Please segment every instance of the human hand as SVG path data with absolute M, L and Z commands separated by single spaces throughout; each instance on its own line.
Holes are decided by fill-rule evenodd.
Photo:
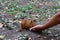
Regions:
M 31 28 L 29 29 L 32 31 L 36 31 L 42 29 L 43 25 L 37 25 Z

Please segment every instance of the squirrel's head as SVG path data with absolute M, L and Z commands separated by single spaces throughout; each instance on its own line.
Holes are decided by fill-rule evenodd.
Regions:
M 23 29 L 27 29 L 33 27 L 35 24 L 35 20 L 31 20 L 26 18 L 24 19 L 23 19 L 20 21 L 21 25 L 22 30 Z

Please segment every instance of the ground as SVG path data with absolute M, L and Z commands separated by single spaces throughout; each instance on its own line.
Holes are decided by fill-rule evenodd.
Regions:
M 20 40 L 25 40 L 24 38 L 28 38 L 28 40 L 60 40 L 60 26 L 59 25 L 56 25 L 57 26 L 51 27 L 52 28 L 46 29 L 47 30 L 37 31 L 37 32 L 33 32 L 29 30 L 20 30 L 20 32 L 17 32 L 17 30 L 21 27 L 20 24 L 18 23 L 18 21 L 20 21 L 20 20 L 18 20 L 18 18 L 20 19 L 19 16 L 21 16 L 21 14 L 24 16 L 24 14 L 28 14 L 28 18 L 29 18 L 29 15 L 32 15 L 33 18 L 32 19 L 35 18 L 37 21 L 36 24 L 43 24 L 46 23 L 50 18 L 52 18 L 52 17 L 56 11 L 57 9 L 59 11 L 60 10 L 60 6 L 59 6 L 59 8 L 58 8 L 55 6 L 54 8 L 52 6 L 54 6 L 54 5 L 60 5 L 60 1 L 57 1 L 57 0 L 46 0 L 44 1 L 44 0 L 40 0 L 39 1 L 35 3 L 36 5 L 35 5 L 36 7 L 32 9 L 35 12 L 32 12 L 32 11 L 28 10 L 28 12 L 25 13 L 22 13 L 25 12 L 27 9 L 24 9 L 25 7 L 23 7 L 23 9 L 24 11 L 21 12 L 21 14 L 19 14 L 19 10 L 18 13 L 17 13 L 18 15 L 17 16 L 19 17 L 16 19 L 17 20 L 16 22 L 17 22 L 17 24 L 14 24 L 18 26 L 16 28 L 13 28 L 12 30 L 10 30 L 7 28 L 6 27 L 3 27 L 2 28 L 0 27 L 0 38 L 4 40 L 18 40 L 18 37 L 20 37 Z M 13 21 L 12 21 L 15 18 L 15 15 L 11 15 L 10 14 L 6 12 L 6 9 L 10 9 L 10 6 L 7 6 L 9 2 L 10 3 L 10 1 L 12 1 L 12 0 L 10 0 L 7 3 L 2 3 L 1 0 L 0 1 L 2 4 L 0 5 L 0 23 L 2 23 L 1 21 L 2 18 L 4 22 L 3 23 L 7 24 L 7 20 L 3 18 L 6 18 L 10 20 L 10 22 L 12 22 L 13 23 Z M 22 1 L 21 0 L 20 1 L 19 0 L 17 1 L 15 0 L 15 2 L 12 2 L 14 3 L 17 2 L 18 5 L 16 5 L 20 7 L 19 5 L 26 5 L 27 3 L 29 3 L 30 0 L 24 0 Z M 36 9 L 35 8 L 38 7 L 38 9 L 39 9 L 39 7 L 42 7 L 42 9 L 38 10 L 40 13 L 36 13 Z M 17 10 L 14 10 L 15 6 L 12 6 L 12 8 L 11 9 L 13 10 L 13 12 L 17 11 Z M 52 13 L 49 12 L 52 11 Z M 31 13 L 31 14 L 28 14 L 28 13 Z M 12 24 L 8 26 L 11 26 Z M 34 2 L 33 0 L 31 0 L 32 1 Z M 37 4 L 39 4 L 38 6 Z M 14 5 L 14 4 L 11 4 Z M 8 10 L 11 11 L 11 10 Z M 25 36 L 22 35 L 25 35 Z M 7 8 L 5 9 L 5 8 Z M 54 8 L 56 8 L 54 9 Z M 6 15 L 4 16 L 4 15 Z M 18 15 L 20 15 L 18 16 Z M 43 15 L 41 16 L 41 15 Z M 36 0 L 35 0 L 36 1 Z M 31 2 L 32 3 L 32 2 Z M 31 5 L 30 6 L 31 6 Z M 29 7 L 29 6 L 28 6 Z M 2 8 L 1 8 L 2 7 Z M 27 8 L 27 7 L 26 7 Z M 46 9 L 47 8 L 47 9 Z M 31 12 L 32 12 L 32 13 Z M 45 15 L 46 14 L 46 15 Z M 21 37 L 20 36 L 21 36 Z M 26 36 L 26 37 L 25 37 Z
M 14 40 L 21 34 L 28 34 L 28 38 L 31 38 L 31 40 L 60 40 L 60 28 L 56 26 L 51 28 L 41 31 L 43 32 L 39 31 L 40 32 L 34 32 L 27 30 L 23 30 L 20 32 L 15 31 L 18 29 L 16 29 L 10 30 L 6 29 L 2 30 L 4 29 L 0 29 L 0 33 L 1 35 L 5 35 L 4 40 L 10 40 L 8 39 L 13 40 Z

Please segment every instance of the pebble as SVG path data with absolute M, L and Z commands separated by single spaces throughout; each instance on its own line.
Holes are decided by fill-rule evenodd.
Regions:
M 4 5 L 6 4 L 2 3 L 1 2 L 2 6 L 6 6 Z
M 48 38 L 46 37 L 44 36 L 44 38 Z
M 28 40 L 32 40 L 31 36 L 30 38 L 29 36 Z
M 42 36 L 40 35 L 36 36 L 39 38 Z
M 2 22 L 1 24 L 0 22 L 0 28 L 4 27 L 3 26 Z
M 16 32 L 21 32 L 23 30 L 21 29 L 17 29 Z
M 6 13 L 6 11 L 2 12 L 5 13 Z
M 12 39 L 7 39 L 10 40 Z
M 6 35 L 0 35 L 0 37 L 2 40 L 5 36 Z
M 20 6 L 15 6 L 18 8 Z
M 8 1 L 5 1 L 6 4 Z
M 25 35 L 24 33 L 24 36 L 28 36 L 27 32 Z
M 55 36 L 53 34 L 49 34 L 50 37 Z
M 50 39 L 53 40 L 55 39 Z
M 21 21 L 18 22 L 21 23 Z
M 49 34 L 53 32 L 49 31 L 48 31 Z
M 9 22 L 14 22 L 11 20 L 9 20 Z
M 8 9 L 8 7 L 4 8 L 7 9 Z
M 4 30 L 5 30 L 5 28 L 1 28 Z
M 60 34 L 55 34 L 55 37 L 58 37 L 59 35 Z

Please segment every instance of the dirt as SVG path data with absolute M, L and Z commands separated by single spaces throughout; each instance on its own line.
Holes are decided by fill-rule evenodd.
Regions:
M 16 28 L 12 30 L 9 30 L 6 28 L 3 30 L 1 27 L 0 32 L 1 35 L 5 35 L 5 38 L 4 36 L 3 40 L 7 40 L 12 39 L 10 40 L 15 40 L 17 37 L 18 36 L 21 34 L 28 34 L 28 38 L 31 37 L 31 40 L 59 40 L 60 38 L 60 28 L 56 26 L 51 28 L 41 31 L 43 32 L 39 31 L 35 32 L 33 32 L 29 30 L 23 30 L 19 32 L 15 31 L 20 28 Z M 41 37 L 38 37 L 39 36 Z

